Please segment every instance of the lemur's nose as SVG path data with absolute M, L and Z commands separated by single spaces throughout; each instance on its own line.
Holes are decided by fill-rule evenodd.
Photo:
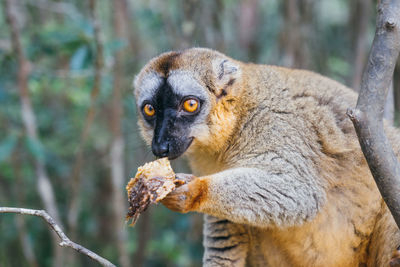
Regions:
M 167 142 L 163 142 L 159 143 L 153 142 L 152 149 L 153 154 L 158 157 L 164 157 L 168 156 L 169 150 L 169 143 Z

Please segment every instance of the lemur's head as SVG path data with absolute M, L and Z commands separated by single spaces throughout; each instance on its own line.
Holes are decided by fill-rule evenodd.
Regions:
M 134 80 L 135 94 L 139 116 L 139 125 L 146 142 L 152 146 L 152 150 L 155 156 L 174 159 L 183 154 L 186 150 L 193 151 L 196 147 L 202 149 L 210 147 L 215 150 L 221 149 L 223 144 L 232 132 L 236 119 L 235 115 L 237 111 L 234 107 L 239 92 L 238 88 L 241 81 L 241 74 L 240 63 L 229 58 L 221 53 L 209 49 L 194 48 L 179 52 L 171 52 L 165 53 L 151 60 L 141 71 Z

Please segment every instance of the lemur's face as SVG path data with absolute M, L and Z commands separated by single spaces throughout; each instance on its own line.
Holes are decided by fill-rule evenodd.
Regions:
M 229 98 L 230 90 L 237 80 L 238 68 L 223 55 L 208 49 L 199 49 L 195 48 L 181 52 L 172 52 L 163 54 L 152 60 L 144 67 L 135 80 L 135 94 L 139 116 L 138 122 L 143 136 L 147 143 L 151 145 L 153 154 L 158 157 L 166 157 L 174 159 L 180 156 L 186 151 L 195 151 L 195 147 L 216 146 L 216 140 L 221 140 L 221 132 L 225 131 L 233 120 L 227 113 L 229 108 L 223 103 L 225 99 Z
M 152 140 L 151 145 L 153 154 L 158 157 L 167 157 L 170 159 L 175 159 L 184 153 L 190 146 L 196 136 L 195 132 L 198 127 L 204 125 L 209 109 L 209 97 L 207 93 L 199 83 L 188 73 L 184 71 L 176 70 L 170 73 L 167 77 L 162 77 L 156 73 L 151 73 L 144 77 L 141 86 L 146 89 L 141 91 L 137 100 L 137 106 L 146 131 L 145 135 L 150 135 Z

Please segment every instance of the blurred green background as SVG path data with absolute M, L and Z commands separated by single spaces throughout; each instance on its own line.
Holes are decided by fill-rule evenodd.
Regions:
M 199 214 L 177 214 L 160 205 L 152 207 L 140 217 L 135 227 L 127 227 L 124 221 L 127 205 L 125 185 L 138 166 L 153 159 L 150 148 L 144 144 L 138 132 L 132 85 L 133 77 L 148 60 L 162 52 L 197 46 L 214 48 L 238 60 L 310 69 L 335 79 L 357 90 L 363 68 L 374 33 L 376 2 L 368 0 L 347 1 L 343 0 L 243 0 L 217 0 L 213 1 L 187 0 L 3 0 L 0 5 L 0 206 L 9 206 L 48 210 L 58 221 L 70 238 L 120 266 L 200 266 L 202 255 L 201 237 L 203 220 Z M 59 248 L 48 227 L 41 219 L 22 215 L 0 214 L 0 266 L 98 266 L 95 262 L 67 248 Z M 387 117 L 397 125 L 400 102 L 400 68 L 396 67 L 394 89 L 389 96 Z M 173 161 L 175 172 L 190 172 L 184 160 Z

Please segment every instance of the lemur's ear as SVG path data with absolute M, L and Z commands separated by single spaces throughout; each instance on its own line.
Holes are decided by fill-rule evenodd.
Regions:
M 232 61 L 226 58 L 218 58 L 212 61 L 212 65 L 215 78 L 214 83 L 217 97 L 223 96 L 229 93 L 231 87 L 241 75 L 241 71 L 239 65 Z

